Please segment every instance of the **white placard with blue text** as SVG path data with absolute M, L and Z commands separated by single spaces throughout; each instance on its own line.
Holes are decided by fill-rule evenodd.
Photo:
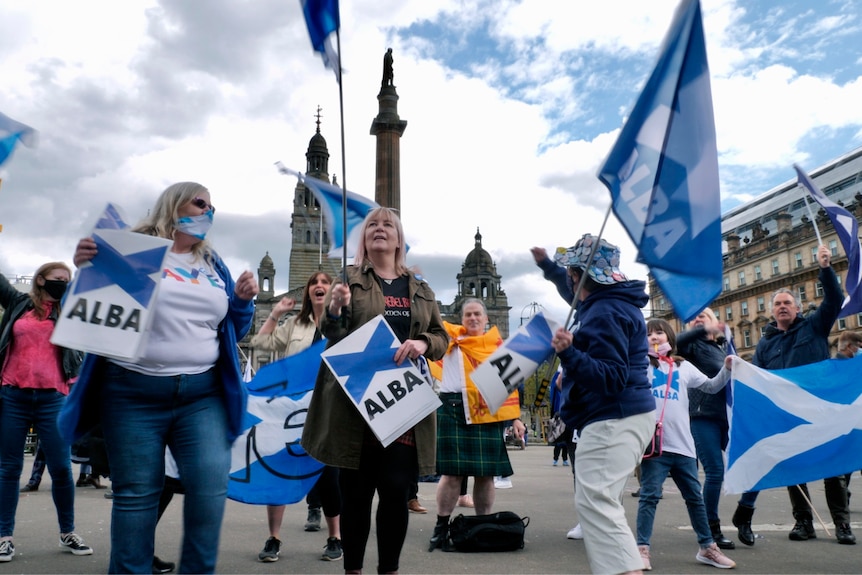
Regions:
M 133 362 L 141 351 L 152 317 L 152 306 L 158 291 L 165 257 L 172 244 L 172 240 L 130 232 L 116 208 L 109 204 L 91 235 L 97 245 L 98 253 L 92 260 L 80 266 L 64 298 L 60 314 L 51 338 L 52 344 Z
M 436 411 L 441 404 L 429 383 L 414 364 L 408 360 L 397 366 L 394 361 L 394 354 L 400 346 L 400 342 L 382 316 L 379 315 L 322 353 L 322 358 L 370 428 L 383 445 L 387 446 L 428 415 Z

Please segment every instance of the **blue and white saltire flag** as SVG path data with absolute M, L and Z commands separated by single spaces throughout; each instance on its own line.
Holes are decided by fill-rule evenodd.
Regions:
M 244 433 L 237 438 L 232 447 L 228 494 L 229 499 L 252 504 L 285 505 L 301 501 L 318 480 L 324 466 L 307 454 L 300 444 L 305 419 L 315 382 L 321 363 L 320 354 L 325 347 L 326 341 L 321 341 L 302 352 L 263 366 L 247 385 L 249 396 Z
M 718 162 L 711 90 L 699 0 L 683 0 L 678 8 L 655 67 L 598 176 L 610 190 L 614 212 L 638 249 L 638 261 L 647 265 L 678 316 L 685 322 L 690 321 L 720 293 L 722 286 L 722 266 Z
M 471 378 L 487 404 L 491 413 L 497 412 L 512 392 L 537 371 L 540 365 L 551 358 L 555 352 L 551 344 L 554 332 L 561 326 L 555 322 L 546 318 L 543 313 L 539 312 L 531 318 L 529 322 L 523 325 L 472 372 Z
M 322 358 L 344 390 L 348 397 L 380 442 L 386 447 L 428 415 L 436 411 L 441 404 L 430 383 L 415 364 L 407 360 L 399 366 L 395 364 L 394 356 L 401 343 L 383 317 L 378 315 L 322 353 Z
M 321 207 L 326 228 L 330 243 L 329 257 L 341 257 L 343 252 L 345 237 L 347 238 L 347 258 L 354 257 L 358 243 L 361 224 L 369 212 L 380 205 L 376 202 L 353 192 L 345 191 L 337 186 L 315 178 L 306 176 L 298 172 L 285 167 L 279 161 L 276 165 L 281 173 L 294 176 L 311 191 Z M 347 218 L 344 222 L 344 214 L 345 198 Z
M 858 375 L 862 367 L 862 357 L 844 360 L 834 359 L 795 368 L 769 371 L 758 368 L 738 358 L 733 359 L 731 384 L 733 401 L 728 413 L 730 425 L 726 472 L 724 482 L 727 494 L 792 485 L 842 475 L 862 468 L 862 379 Z
M 52 344 L 134 362 L 143 347 L 153 315 L 151 306 L 156 296 L 164 271 L 164 261 L 173 240 L 131 232 L 115 205 L 108 204 L 91 233 L 98 249 L 97 255 L 80 266 L 63 300 L 62 308 L 51 337 Z M 212 282 L 218 278 L 201 278 L 190 275 L 177 281 Z
M 838 317 L 844 317 L 862 312 L 862 266 L 860 262 L 862 252 L 858 235 L 858 223 L 855 217 L 844 208 L 831 200 L 824 194 L 800 167 L 793 165 L 798 175 L 798 183 L 807 189 L 810 194 L 826 212 L 834 226 L 848 259 L 848 267 L 845 285 L 846 296 Z
M 31 147 L 35 144 L 36 136 L 36 131 L 32 128 L 22 123 L 16 121 L 1 113 L 0 114 L 0 167 L 7 160 L 14 150 L 19 141 L 26 146 Z
M 337 34 L 340 26 L 339 0 L 300 0 L 305 20 L 313 49 L 321 55 L 325 66 L 335 72 L 336 80 L 340 82 L 340 57 L 332 41 L 332 35 Z

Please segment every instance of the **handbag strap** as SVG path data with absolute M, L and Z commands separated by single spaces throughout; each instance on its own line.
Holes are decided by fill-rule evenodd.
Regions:
M 660 416 L 657 422 L 658 424 L 662 424 L 666 405 L 672 380 L 673 370 L 675 364 L 673 359 L 663 356 L 659 356 L 659 362 L 664 361 L 668 363 L 669 369 L 665 390 L 663 404 Z

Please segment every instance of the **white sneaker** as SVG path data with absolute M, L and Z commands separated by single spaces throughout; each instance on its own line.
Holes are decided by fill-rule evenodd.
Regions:
M 583 530 L 579 522 L 577 525 L 570 530 L 567 534 L 567 539 L 580 540 L 584 539 Z
M 511 479 L 508 477 L 495 477 L 494 481 L 494 485 L 496 489 L 511 489 L 513 486 Z
M 713 543 L 708 547 L 699 550 L 696 556 L 697 561 L 722 569 L 730 569 L 735 567 L 737 564 L 721 552 L 715 543 Z

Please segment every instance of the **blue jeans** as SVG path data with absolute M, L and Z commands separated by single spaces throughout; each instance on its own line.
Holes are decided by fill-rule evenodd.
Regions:
M 201 374 L 158 377 L 143 375 L 108 363 L 101 399 L 102 426 L 111 470 L 111 480 L 114 493 L 111 529 L 110 573 L 149 573 L 154 552 L 154 540 L 160 499 L 165 479 L 165 447 L 169 446 L 178 466 L 182 483 L 185 489 L 183 520 L 184 532 L 179 573 L 213 573 L 216 565 L 227 490 L 230 458 L 227 417 L 220 381 L 215 368 Z
M 19 495 L 20 478 L 23 470 L 25 444 L 31 421 L 39 438 L 52 481 L 52 495 L 58 518 L 60 533 L 74 532 L 74 504 L 75 488 L 72 474 L 70 446 L 62 439 L 57 426 L 57 416 L 67 397 L 55 390 L 23 389 L 7 384 L 0 389 L 2 409 L 0 420 L 0 496 L 0 537 L 13 536 Z
M 728 427 L 726 422 L 705 418 L 693 418 L 690 423 L 691 432 L 695 442 L 697 455 L 704 469 L 703 501 L 706 508 L 708 522 L 716 522 L 720 521 L 718 510 L 721 491 L 725 470 L 722 451 L 726 448 Z
M 697 536 L 701 549 L 714 543 L 708 523 L 705 508 L 702 498 L 696 459 L 673 453 L 664 452 L 660 457 L 644 459 L 641 464 L 641 489 L 637 517 L 637 545 L 649 545 L 653 529 L 656 508 L 660 498 L 664 481 L 670 474 L 685 500 L 691 524 Z

